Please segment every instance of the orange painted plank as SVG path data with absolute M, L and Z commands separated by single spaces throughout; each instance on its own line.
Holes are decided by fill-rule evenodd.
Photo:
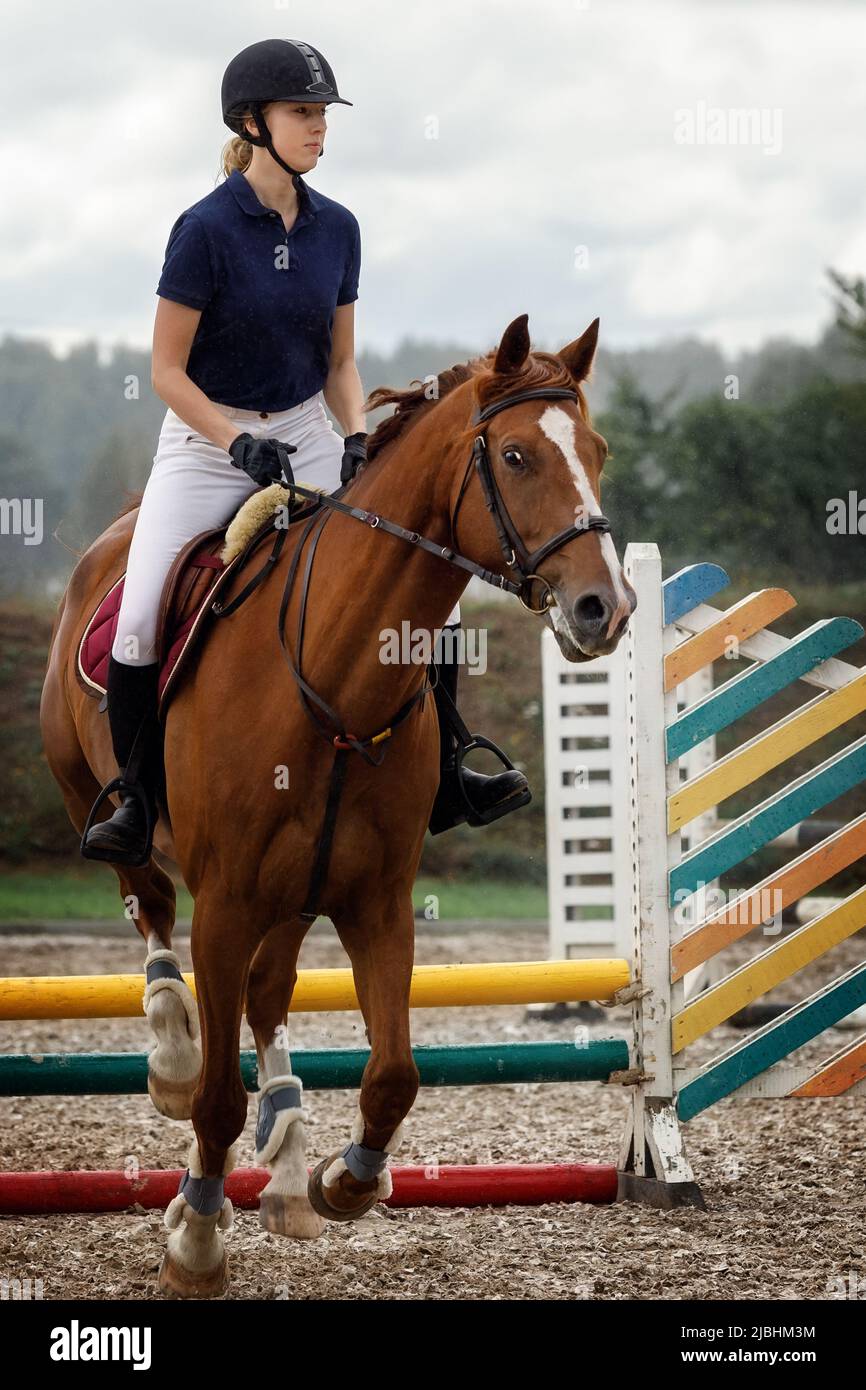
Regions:
M 752 959 L 690 1000 L 671 1019 L 672 1051 L 677 1053 L 728 1019 L 737 1011 L 798 973 L 827 952 L 866 927 L 866 884 L 852 894 L 788 935 L 782 937 Z
M 866 812 L 857 819 L 841 829 L 711 915 L 671 948 L 672 980 L 677 981 L 692 969 L 710 959 L 727 946 L 747 935 L 776 912 L 796 901 L 866 854 Z
M 860 1081 L 866 1079 L 866 1035 L 836 1053 L 826 1062 L 802 1085 L 789 1093 L 793 1097 L 830 1097 L 842 1094 Z
M 796 605 L 796 601 L 791 594 L 782 589 L 764 589 L 748 596 L 722 614 L 718 622 L 683 642 L 664 658 L 664 691 L 670 691 L 696 672 L 727 653 L 732 643 L 749 638 Z

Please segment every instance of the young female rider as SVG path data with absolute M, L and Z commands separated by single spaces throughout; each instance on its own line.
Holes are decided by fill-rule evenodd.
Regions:
M 163 584 L 176 555 L 195 534 L 227 522 L 250 493 L 282 476 L 275 442 L 287 447 L 296 481 L 335 491 L 366 456 L 364 394 L 354 358 L 353 308 L 360 272 L 360 234 L 352 212 L 307 186 L 302 176 L 314 168 L 323 152 L 327 105 L 348 103 L 338 93 L 332 69 L 320 52 L 301 41 L 267 40 L 246 48 L 230 62 L 222 82 L 223 117 L 235 136 L 223 150 L 224 183 L 180 215 L 171 231 L 159 285 L 152 358 L 152 386 L 168 407 L 133 535 L 107 684 L 108 712 L 114 753 L 123 778 L 135 744 L 140 774 L 121 788 L 121 807 L 107 820 L 93 825 L 81 847 L 85 857 L 135 865 L 148 861 L 161 767 L 160 730 L 157 714 L 157 616 Z M 442 777 L 430 826 L 437 832 L 468 818 L 473 823 L 494 819 L 530 799 L 524 777 L 516 770 L 489 777 L 466 771 L 466 788 L 476 813 L 468 812 L 457 785 L 454 740 L 440 707 Z M 457 665 L 451 644 L 445 646 L 439 681 L 455 697 Z M 342 440 L 327 420 L 323 398 L 347 433 Z M 449 621 L 459 624 L 459 607 Z

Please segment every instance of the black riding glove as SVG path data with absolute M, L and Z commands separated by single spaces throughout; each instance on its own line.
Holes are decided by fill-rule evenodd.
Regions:
M 367 456 L 366 440 L 368 435 L 364 432 L 357 432 L 345 438 L 341 470 L 341 485 L 345 485 L 353 479 L 356 471 L 362 462 L 366 462 Z
M 246 473 L 261 487 L 283 479 L 290 485 L 294 480 L 288 455 L 297 451 L 297 447 L 277 440 L 255 438 L 248 433 L 242 433 L 233 440 L 228 450 L 235 466 Z

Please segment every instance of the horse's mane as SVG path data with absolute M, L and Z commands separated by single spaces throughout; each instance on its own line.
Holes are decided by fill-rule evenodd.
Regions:
M 583 419 L 589 422 L 589 413 L 583 393 L 558 356 L 545 352 L 530 353 L 520 371 L 508 373 L 494 372 L 493 365 L 496 353 L 494 348 L 488 353 L 439 372 L 436 379 L 436 392 L 431 394 L 429 381 L 411 385 L 403 390 L 382 386 L 373 389 L 365 403 L 365 409 L 370 410 L 394 403 L 395 409 L 391 415 L 380 421 L 367 440 L 367 458 L 370 462 L 440 400 L 471 378 L 477 378 L 476 396 L 479 406 L 484 407 L 517 391 L 546 386 L 567 387 L 576 391 L 578 408 Z
M 584 394 L 557 355 L 541 351 L 530 354 L 519 371 L 509 373 L 493 372 L 496 348 L 488 353 L 438 372 L 436 393 L 430 395 L 430 384 L 415 377 L 409 387 L 401 389 L 379 386 L 371 392 L 363 406 L 368 411 L 389 404 L 395 405 L 395 410 L 380 422 L 367 438 L 367 458 L 368 464 L 441 399 L 471 378 L 478 379 L 476 394 L 479 406 L 484 407 L 514 392 L 543 386 L 566 387 L 576 391 L 578 408 L 582 418 L 589 423 L 589 414 Z M 113 519 L 117 520 L 140 505 L 142 492 L 130 494 Z M 467 436 L 473 432 L 471 425 L 467 429 Z
M 129 492 L 125 502 L 112 518 L 112 524 L 119 519 L 138 507 L 142 500 L 143 492 Z

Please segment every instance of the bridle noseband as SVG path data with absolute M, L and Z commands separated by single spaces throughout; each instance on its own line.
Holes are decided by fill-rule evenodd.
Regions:
M 502 581 L 501 587 L 516 594 L 527 610 L 540 616 L 555 604 L 550 584 L 536 572 L 537 566 L 576 537 L 595 531 L 611 532 L 610 521 L 601 513 L 587 518 L 584 524 L 567 527 L 552 537 L 532 552 L 528 552 L 510 515 L 495 478 L 484 433 L 477 433 L 451 521 L 451 534 L 456 547 L 456 527 L 457 517 L 471 477 L 473 464 L 480 480 L 486 505 L 495 525 L 506 564 L 518 576 L 518 582 Z M 510 395 L 473 412 L 472 425 L 482 424 L 501 411 L 530 399 L 569 399 L 576 402 L 579 398 L 573 389 L 551 387 L 530 389 Z M 537 580 L 546 588 L 541 608 L 536 608 L 527 600 L 531 597 L 532 583 Z

